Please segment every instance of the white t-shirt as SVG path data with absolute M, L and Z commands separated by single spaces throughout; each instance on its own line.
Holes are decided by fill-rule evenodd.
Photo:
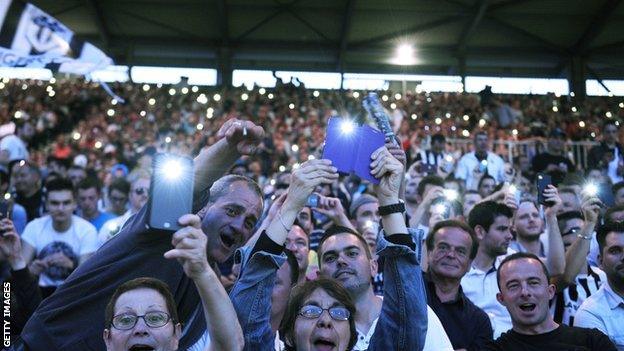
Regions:
M 62 252 L 67 256 L 74 261 L 74 266 L 77 266 L 81 256 L 95 252 L 98 248 L 97 235 L 95 227 L 87 221 L 75 215 L 72 215 L 72 223 L 68 230 L 61 233 L 56 231 L 53 227 L 53 222 L 50 214 L 33 220 L 27 224 L 21 238 L 34 248 L 38 259 L 41 259 L 55 253 Z M 67 269 L 59 267 L 49 267 L 40 276 L 39 281 L 39 285 L 43 287 L 58 286 L 65 280 L 71 271 Z
M 427 305 L 427 314 L 428 322 L 425 342 L 423 351 L 454 351 L 452 344 L 435 312 Z M 352 351 L 364 351 L 368 349 L 371 337 L 373 336 L 378 321 L 377 317 L 373 322 L 367 334 L 364 334 L 357 330 L 357 342 Z M 379 298 L 383 297 L 377 296 Z
M 5 150 L 9 152 L 9 161 L 24 159 L 28 159 L 29 155 L 25 144 L 18 136 L 14 135 L 6 135 L 0 142 L 0 150 Z

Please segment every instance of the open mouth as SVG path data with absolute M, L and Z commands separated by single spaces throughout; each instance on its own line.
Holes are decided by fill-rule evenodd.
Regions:
M 332 341 L 324 339 L 319 339 L 313 342 L 314 345 L 316 350 L 321 351 L 326 351 L 333 350 L 336 346 L 336 344 Z
M 235 240 L 230 236 L 224 234 L 220 234 L 220 238 L 223 244 L 228 248 L 232 247 L 234 244 Z
M 147 345 L 139 344 L 138 344 L 131 346 L 129 349 L 129 351 L 151 351 L 155 350 L 155 348 L 151 346 Z
M 528 303 L 526 303 L 519 306 L 521 310 L 522 310 L 526 312 L 531 312 L 535 310 L 536 306 L 536 304 Z

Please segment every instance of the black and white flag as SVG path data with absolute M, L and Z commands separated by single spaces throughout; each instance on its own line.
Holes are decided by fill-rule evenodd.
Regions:
M 85 75 L 95 70 L 103 69 L 113 63 L 112 59 L 92 44 L 76 39 L 72 31 L 61 22 L 30 3 L 23 3 L 22 1 L 0 0 L 0 67 L 14 67 L 47 68 L 55 72 L 70 73 Z

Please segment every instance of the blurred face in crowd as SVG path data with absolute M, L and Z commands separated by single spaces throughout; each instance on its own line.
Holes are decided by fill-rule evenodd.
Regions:
M 443 152 L 445 148 L 445 143 L 441 141 L 437 140 L 431 143 L 431 149 L 434 153 L 439 154 Z
M 40 189 L 40 178 L 38 174 L 27 166 L 14 165 L 11 178 L 16 191 L 20 194 L 31 194 L 35 192 Z
M 178 349 L 178 342 L 181 335 L 181 328 L 180 324 L 174 325 L 170 318 L 164 326 L 158 327 L 151 327 L 146 324 L 144 318 L 139 318 L 134 327 L 128 330 L 120 330 L 112 326 L 108 329 L 104 329 L 104 340 L 108 351 L 144 350 L 169 351 L 173 351 Z M 163 312 L 170 314 L 164 297 L 157 290 L 146 288 L 140 288 L 128 291 L 120 295 L 115 304 L 113 316 L 117 316 L 122 314 L 126 314 L 134 316 L 143 316 L 147 313 L 154 312 Z
M 150 184 L 150 180 L 146 178 L 140 178 L 131 184 L 129 199 L 130 205 L 135 212 L 138 212 L 142 206 L 146 204 L 149 196 Z
M 470 258 L 469 258 L 472 240 L 469 234 L 460 228 L 454 227 L 444 227 L 437 231 L 434 238 L 433 250 L 429 252 L 427 257 L 431 274 L 440 277 L 460 280 L 470 267 Z
M 118 215 L 122 215 L 126 211 L 126 207 L 128 200 L 128 195 L 123 192 L 116 189 L 112 189 L 109 196 L 109 201 L 111 205 L 111 211 Z
M 485 134 L 477 134 L 474 139 L 475 152 L 480 153 L 486 153 L 488 150 L 488 144 L 489 140 L 487 135 Z
M 68 177 L 74 186 L 75 188 L 79 182 L 86 178 L 86 171 L 81 168 L 73 167 L 68 170 Z
M 419 200 L 417 189 L 419 183 L 421 179 L 422 178 L 409 177 L 406 182 L 405 191 L 405 198 L 406 202 L 411 203 L 417 203 Z
M 77 189 L 78 196 L 77 197 L 78 202 L 78 206 L 82 212 L 83 216 L 87 218 L 93 218 L 98 212 L 98 208 L 97 204 L 99 199 L 99 194 L 96 188 L 92 187 L 87 189 Z
M 297 217 L 298 222 L 302 225 L 300 226 L 308 233 L 312 233 L 310 232 L 314 229 L 313 227 L 312 216 L 312 212 L 311 208 L 306 206 L 299 213 Z
M 611 124 L 609 124 L 604 127 L 603 134 L 603 140 L 608 144 L 613 144 L 617 142 L 618 136 L 618 131 L 616 126 Z
M 548 140 L 548 150 L 552 153 L 557 154 L 561 154 L 564 150 L 565 142 L 565 138 L 562 136 L 557 136 L 555 137 L 550 137 Z
M 624 187 L 621 187 L 614 195 L 614 203 L 616 206 L 623 205 L 624 203 Z
M 561 231 L 562 238 L 564 245 L 565 251 L 575 242 L 577 238 L 577 234 L 581 229 L 584 224 L 583 220 L 579 218 L 573 218 L 566 221 L 562 224 Z
M 447 189 L 456 191 L 459 194 L 461 194 L 462 190 L 460 185 L 457 181 L 453 180 L 446 180 L 444 183 L 444 188 Z
M 465 218 L 468 218 L 469 213 L 476 204 L 477 203 L 482 200 L 482 198 L 480 194 L 474 193 L 466 193 L 463 198 L 463 206 L 464 212 L 463 214 Z
M 378 208 L 379 206 L 378 202 L 371 202 L 359 206 L 355 212 L 355 218 L 357 231 L 360 233 L 364 231 L 368 222 L 366 221 L 370 221 L 378 223 L 380 219 Z
M 540 216 L 538 210 L 532 202 L 524 201 L 519 205 L 514 218 L 514 228 L 516 233 L 520 238 L 531 241 L 538 239 L 543 230 L 543 221 Z
M 379 232 L 379 223 L 375 222 L 370 221 L 372 222 L 366 224 L 366 227 L 362 235 L 366 241 L 369 247 L 369 251 L 373 254 L 377 253 L 376 252 L 377 237 Z
M 507 308 L 511 316 L 514 330 L 519 331 L 532 331 L 543 332 L 541 328 L 546 327 L 549 322 L 549 301 L 554 297 L 555 291 L 555 287 L 549 284 L 540 262 L 531 258 L 523 258 L 507 262 L 500 268 L 500 279 L 498 283 L 500 287 L 500 293 L 497 294 L 497 300 Z
M 484 178 L 480 183 L 478 191 L 479 191 L 480 195 L 484 198 L 492 194 L 496 185 L 496 183 L 494 179 L 488 178 Z
M 320 272 L 321 276 L 335 280 L 348 290 L 351 296 L 355 296 L 365 291 L 371 287 L 371 278 L 375 276 L 377 272 L 377 263 L 372 257 L 368 257 L 366 249 L 361 241 L 354 235 L 350 233 L 335 234 L 325 240 L 319 248 L 320 266 Z
M 525 156 L 520 156 L 518 162 L 518 167 L 521 172 L 526 173 L 530 172 L 530 171 L 532 167 L 529 157 Z
M 293 253 L 297 259 L 298 264 L 299 266 L 300 272 L 305 272 L 308 267 L 309 241 L 308 237 L 301 227 L 294 224 L 289 232 L 288 232 L 285 243 L 285 248 Z
M 343 351 L 347 350 L 351 335 L 350 325 L 348 321 L 335 320 L 330 316 L 328 311 L 323 311 L 320 317 L 316 318 L 307 318 L 299 315 L 295 321 L 294 332 L 295 330 L 294 340 L 297 351 L 330 350 Z M 341 306 L 340 302 L 330 295 L 324 289 L 318 288 L 303 302 L 303 306 L 310 305 L 318 306 L 324 309 Z M 322 344 L 318 341 L 321 340 Z
M 198 214 L 202 219 L 202 229 L 208 238 L 207 249 L 209 260 L 214 260 L 218 262 L 224 262 L 232 255 L 234 251 L 244 243 L 251 235 L 255 225 L 262 213 L 262 200 L 258 194 L 243 181 L 236 181 L 229 185 L 228 193 L 217 199 L 203 208 Z
M 516 185 L 517 183 L 518 190 L 520 190 L 522 194 L 528 194 L 532 193 L 533 188 L 533 184 L 532 183 L 528 178 L 521 176 L 517 179 Z
M 71 220 L 72 214 L 76 207 L 73 194 L 70 190 L 62 190 L 58 191 L 52 191 L 47 194 L 46 207 L 55 225 L 61 225 L 69 223 Z
M 624 211 L 616 211 L 610 213 L 608 220 L 613 221 L 618 221 L 616 222 L 624 221 Z
M 479 244 L 490 257 L 496 257 L 505 254 L 507 251 L 509 244 L 513 237 L 510 231 L 511 224 L 510 223 L 510 218 L 501 215 L 497 216 L 487 232 L 483 227 L 478 225 L 474 228 L 480 241 Z
M 609 232 L 605 239 L 605 245 L 600 256 L 600 267 L 606 274 L 609 280 L 610 284 L 620 288 L 620 290 L 623 286 L 624 278 L 624 232 Z
M 581 205 L 578 197 L 575 193 L 566 191 L 562 191 L 558 193 L 560 194 L 559 195 L 562 200 L 562 207 L 560 211 L 560 213 L 571 211 L 580 211 L 581 207 Z

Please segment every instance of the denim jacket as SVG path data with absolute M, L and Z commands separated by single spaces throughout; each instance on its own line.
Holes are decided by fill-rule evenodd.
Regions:
M 406 246 L 394 244 L 386 240 L 382 230 L 378 237 L 377 252 L 380 257 L 384 257 L 384 296 L 381 313 L 374 333 L 370 341 L 368 351 L 405 350 L 423 350 L 427 326 L 427 307 L 426 294 L 420 266 L 416 252 L 420 252 L 420 243 L 417 243 L 415 251 Z M 254 351 L 273 351 L 275 335 L 270 326 L 271 296 L 277 270 L 285 260 L 284 255 L 278 256 L 262 252 L 257 252 L 249 258 L 252 248 L 244 248 L 239 251 L 241 258 L 241 270 L 239 279 L 235 284 L 230 295 L 245 337 L 245 350 Z

